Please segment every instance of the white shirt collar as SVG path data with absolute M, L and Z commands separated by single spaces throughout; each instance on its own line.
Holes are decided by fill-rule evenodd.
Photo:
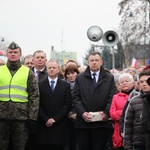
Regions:
M 34 69 L 34 73 L 36 73 L 38 71 L 35 67 Z M 39 71 L 41 72 L 46 68 L 44 68 Z
M 96 75 L 97 76 L 99 76 L 100 70 L 96 72 L 90 71 L 91 72 L 91 76 L 92 76 L 94 72 Z
M 95 75 L 96 81 L 97 82 L 99 78 L 99 76 L 100 70 L 96 72 L 90 71 L 91 73 L 91 78 L 93 79 L 94 78 L 93 73 L 97 74 Z
M 55 79 L 51 79 L 49 76 L 48 79 L 50 84 L 52 80 L 55 81 L 55 85 L 56 85 L 58 78 L 57 76 Z

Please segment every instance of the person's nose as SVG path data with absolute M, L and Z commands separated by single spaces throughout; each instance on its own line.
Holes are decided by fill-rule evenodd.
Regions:
M 70 73 L 69 78 L 72 78 L 72 75 Z

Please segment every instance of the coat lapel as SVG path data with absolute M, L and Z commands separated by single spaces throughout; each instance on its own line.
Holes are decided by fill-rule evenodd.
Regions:
M 52 94 L 52 92 L 48 78 L 44 81 L 45 88 L 48 89 Z
M 57 91 L 60 86 L 60 79 L 58 77 L 58 79 L 53 92 L 54 93 Z

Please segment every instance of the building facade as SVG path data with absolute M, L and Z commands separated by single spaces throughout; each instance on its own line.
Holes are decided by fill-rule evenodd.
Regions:
M 51 50 L 50 55 L 50 59 L 54 59 L 58 61 L 59 63 L 59 65 L 65 64 L 69 59 L 73 59 L 73 60 L 77 61 L 77 53 L 76 52 L 72 52 L 60 51 Z

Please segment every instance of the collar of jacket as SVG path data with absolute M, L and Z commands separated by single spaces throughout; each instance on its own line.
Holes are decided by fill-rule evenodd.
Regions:
M 42 73 L 47 74 L 47 71 L 46 66 L 43 70 L 42 72 L 41 70 Z M 31 70 L 34 72 L 34 66 Z
M 20 61 L 20 60 L 17 62 L 10 62 L 8 59 L 7 63 L 7 67 L 10 68 L 8 69 L 14 71 L 19 69 L 22 65 Z
M 149 92 L 145 94 L 144 94 L 142 90 L 140 90 L 140 96 L 143 98 L 148 97 L 146 98 L 150 98 L 150 92 Z
M 117 95 L 125 97 L 127 96 L 128 98 L 129 95 L 125 93 L 120 91 L 121 92 L 117 93 Z
M 45 74 L 47 74 L 46 67 L 45 67 L 42 72 Z

